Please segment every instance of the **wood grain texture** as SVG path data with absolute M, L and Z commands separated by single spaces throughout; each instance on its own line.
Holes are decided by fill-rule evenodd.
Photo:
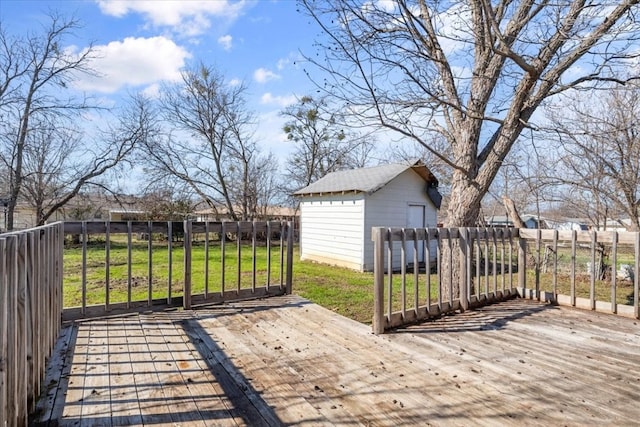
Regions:
M 397 426 L 402 425 L 482 426 L 563 425 L 634 425 L 640 417 L 640 369 L 640 326 L 637 320 L 569 308 L 561 308 L 519 298 L 380 335 L 371 334 L 371 327 L 343 317 L 294 295 L 199 308 L 195 310 L 145 313 L 77 323 L 78 333 L 72 360 L 68 390 L 59 390 L 57 396 L 66 396 L 65 415 L 78 408 L 78 397 L 108 385 L 111 390 L 111 425 L 214 425 L 327 425 Z M 89 378 L 89 368 L 97 361 L 90 348 L 102 348 L 99 332 L 106 321 L 108 325 L 109 378 L 101 374 Z M 81 422 L 88 422 L 83 408 Z

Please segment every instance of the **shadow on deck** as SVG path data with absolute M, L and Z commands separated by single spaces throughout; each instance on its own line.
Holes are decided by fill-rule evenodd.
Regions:
M 376 336 L 370 327 L 340 316 L 300 298 L 287 296 L 183 311 L 152 312 L 77 322 L 64 328 L 47 373 L 47 390 L 39 401 L 33 423 L 39 425 L 296 425 L 632 425 L 640 418 L 640 370 L 640 327 L 635 320 L 570 309 L 559 308 L 524 300 L 513 300 Z

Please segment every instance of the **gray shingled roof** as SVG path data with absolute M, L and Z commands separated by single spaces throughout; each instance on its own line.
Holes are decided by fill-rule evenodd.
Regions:
M 325 193 L 348 192 L 364 192 L 370 194 L 378 190 L 400 174 L 412 167 L 428 182 L 433 181 L 437 183 L 436 179 L 426 167 L 420 161 L 408 163 L 396 163 L 364 168 L 340 171 L 330 173 L 310 185 L 295 192 L 294 195 L 307 195 Z

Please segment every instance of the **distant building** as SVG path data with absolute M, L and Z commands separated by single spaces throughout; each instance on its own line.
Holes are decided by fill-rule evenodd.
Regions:
M 545 218 L 536 215 L 530 214 L 521 215 L 521 219 L 527 228 L 534 229 L 541 228 L 543 229 L 550 228 L 547 223 Z M 490 227 L 514 227 L 514 224 L 511 218 L 505 215 L 494 215 L 490 216 L 485 216 L 485 224 Z
M 371 271 L 373 267 L 373 246 L 371 238 L 372 227 L 436 227 L 438 211 L 442 198 L 438 190 L 438 180 L 421 161 L 414 162 L 389 164 L 373 167 L 333 172 L 293 194 L 300 199 L 300 252 L 302 260 L 311 260 L 346 267 L 360 271 Z M 393 268 L 400 266 L 399 245 L 395 245 L 398 251 Z M 424 250 L 419 252 L 419 262 L 424 263 Z

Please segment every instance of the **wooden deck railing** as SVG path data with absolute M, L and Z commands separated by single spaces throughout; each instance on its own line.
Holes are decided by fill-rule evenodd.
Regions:
M 62 320 L 108 313 L 146 309 L 152 306 L 182 306 L 187 310 L 194 304 L 254 298 L 291 292 L 293 256 L 293 224 L 284 222 L 230 222 L 218 223 L 185 221 L 181 222 L 66 222 L 0 235 L 0 426 L 26 426 L 40 391 L 46 364 L 60 331 Z M 64 307 L 63 280 L 64 292 L 73 293 L 72 262 L 65 263 L 64 259 L 74 248 L 65 247 L 65 237 L 78 242 L 81 259 L 79 267 L 80 285 L 79 293 L 81 302 L 79 307 Z M 146 270 L 144 298 L 136 298 L 133 289 L 142 278 L 133 276 L 134 255 L 132 250 L 134 235 L 138 244 L 146 245 Z M 115 269 L 124 266 L 126 296 L 123 301 L 114 301 Z M 165 244 L 167 263 L 153 264 Z M 167 277 L 163 289 L 159 290 L 156 275 Z M 215 289 L 209 287 L 210 278 L 217 272 L 218 278 Z M 173 259 L 178 248 L 183 258 L 176 263 Z M 90 304 L 96 298 L 102 299 L 99 305 Z M 98 252 L 101 260 L 89 259 Z M 179 281 L 175 276 L 178 269 L 182 269 Z M 217 264 L 213 262 L 214 256 L 219 259 Z M 193 283 L 196 275 L 200 283 Z M 102 275 L 95 276 L 100 268 Z M 118 243 L 119 251 L 113 248 Z
M 374 228 L 372 233 L 375 248 L 374 275 L 374 303 L 373 332 L 381 333 L 388 329 L 515 296 L 519 296 L 639 318 L 640 233 L 622 232 L 589 232 L 500 228 L 407 229 L 397 228 Z M 619 266 L 629 271 L 627 277 L 619 277 Z M 419 266 L 424 259 L 424 271 L 406 266 Z M 401 261 L 400 268 L 394 268 L 398 257 Z M 453 282 L 455 286 L 444 286 Z
M 81 258 L 79 286 L 80 304 L 76 307 L 65 307 L 64 319 L 99 315 L 120 311 L 128 311 L 157 306 L 182 306 L 188 310 L 193 304 L 229 301 L 290 293 L 292 284 L 293 246 L 294 225 L 290 222 L 108 222 L 65 222 L 64 229 L 67 236 L 74 236 L 81 246 Z M 117 266 L 126 268 L 117 278 L 119 287 L 125 290 L 125 296 L 113 297 L 116 279 L 113 271 Z M 132 265 L 146 263 L 143 273 L 136 275 Z M 132 251 L 134 239 L 138 246 L 138 254 L 144 258 L 135 260 Z M 98 260 L 88 258 L 97 251 L 101 252 Z M 259 259 L 263 266 L 260 278 L 257 273 Z M 121 250 L 116 254 L 113 248 L 117 243 Z M 88 275 L 90 270 L 94 277 L 91 284 Z M 133 292 L 141 287 L 146 288 L 143 292 Z M 100 282 L 101 289 L 96 289 L 95 282 Z M 96 302 L 96 294 L 102 299 Z M 162 266 L 157 260 L 161 256 Z M 143 254 L 139 253 L 141 243 Z
M 62 222 L 28 230 L 0 235 L 0 426 L 26 426 L 28 414 L 33 410 L 45 372 L 46 359 L 50 356 L 61 327 L 62 296 L 63 228 Z
M 569 231 L 520 229 L 519 234 L 520 239 L 525 242 L 522 246 L 527 256 L 527 274 L 523 279 L 532 281 L 531 286 L 524 282 L 519 285 L 523 289 L 526 296 L 570 306 L 621 315 L 629 317 L 640 318 L 639 284 L 640 274 L 640 233 L 634 232 L 600 231 Z

